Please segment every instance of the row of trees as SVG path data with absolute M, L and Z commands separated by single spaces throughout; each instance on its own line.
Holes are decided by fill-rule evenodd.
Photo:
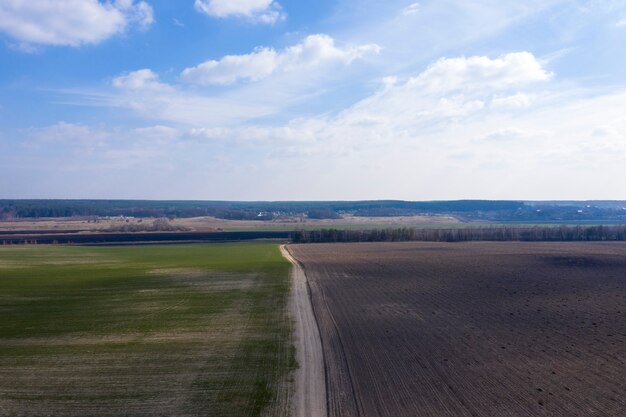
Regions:
M 626 226 L 560 226 L 556 227 L 536 226 L 534 227 L 490 227 L 443 229 L 392 228 L 386 229 L 362 230 L 349 230 L 327 229 L 312 231 L 305 230 L 294 232 L 291 237 L 294 243 L 334 242 L 368 242 L 421 241 L 448 242 L 475 241 L 626 241 Z
M 44 218 L 95 217 L 111 217 L 124 216 L 142 218 L 178 217 L 182 218 L 206 216 L 213 216 L 219 218 L 237 220 L 270 220 L 274 217 L 270 212 L 259 215 L 259 211 L 216 207 L 179 207 L 173 202 L 171 206 L 155 207 L 150 207 L 153 203 L 137 202 L 138 206 L 118 207 L 109 202 L 90 202 L 90 201 L 75 203 L 70 202 L 66 203 L 54 201 L 48 204 L 44 202 L 31 204 L 23 203 L 2 206 L 0 201 L 0 220 L 8 220 L 20 218 Z
M 119 222 L 115 223 L 108 228 L 99 230 L 102 232 L 167 232 L 186 231 L 190 231 L 190 228 L 178 225 L 172 225 L 167 218 L 159 218 L 150 223 L 144 222 L 141 219 L 137 222 Z

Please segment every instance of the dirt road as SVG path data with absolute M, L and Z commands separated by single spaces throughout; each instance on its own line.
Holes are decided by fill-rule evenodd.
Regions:
M 326 391 L 323 352 L 318 328 L 312 307 L 306 277 L 300 265 L 291 255 L 287 247 L 282 244 L 281 249 L 282 255 L 293 264 L 293 283 L 290 301 L 290 310 L 295 322 L 295 335 L 296 357 L 299 365 L 295 377 L 294 414 L 297 417 L 326 417 L 327 413 L 326 402 Z

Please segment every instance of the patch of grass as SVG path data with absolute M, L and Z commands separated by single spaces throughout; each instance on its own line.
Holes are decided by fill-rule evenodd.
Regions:
M 30 416 L 40 415 L 87 416 L 128 415 L 188 415 L 249 416 L 287 413 L 277 402 L 295 364 L 287 306 L 290 264 L 283 259 L 276 243 L 255 243 L 166 246 L 105 247 L 29 246 L 0 248 L 0 414 Z
M 306 224 L 281 225 L 267 226 L 261 226 L 253 228 L 237 227 L 229 227 L 222 230 L 232 232 L 255 231 L 314 231 L 324 229 L 349 230 L 362 230 L 383 229 L 403 227 L 412 228 L 445 228 L 458 227 L 457 223 L 445 224 L 438 223 L 432 224 L 415 223 L 417 224 L 399 222 L 397 223 L 333 223 L 316 225 Z
M 225 227 L 221 230 L 228 232 L 263 231 L 318 231 L 324 229 L 347 230 L 378 230 L 404 228 L 427 229 L 463 229 L 486 228 L 513 228 L 517 227 L 521 228 L 536 227 L 555 227 L 568 226 L 570 227 L 590 225 L 618 226 L 623 225 L 623 223 L 612 221 L 582 221 L 578 222 L 564 221 L 538 222 L 534 221 L 524 222 L 496 223 L 498 222 L 473 222 L 451 223 L 426 223 L 420 222 L 414 223 L 404 220 L 395 222 L 384 222 L 378 223 L 365 221 L 362 223 L 342 223 L 314 224 L 300 223 L 269 225 L 250 227 Z

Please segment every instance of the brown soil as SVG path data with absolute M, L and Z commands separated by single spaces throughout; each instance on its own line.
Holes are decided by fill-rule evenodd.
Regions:
M 436 243 L 399 243 L 290 245 L 290 251 L 304 266 L 312 293 L 313 305 L 320 330 L 326 367 L 329 416 L 623 416 L 626 407 L 626 243 Z

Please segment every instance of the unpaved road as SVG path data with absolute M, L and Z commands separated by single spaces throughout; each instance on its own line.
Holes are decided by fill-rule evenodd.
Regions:
M 325 376 L 323 354 L 319 331 L 312 307 L 306 276 L 301 266 L 291 255 L 287 247 L 282 244 L 281 249 L 282 255 L 293 264 L 293 283 L 290 301 L 290 311 L 295 321 L 295 335 L 296 357 L 299 365 L 295 377 L 294 413 L 295 417 L 326 417 L 327 413 Z

